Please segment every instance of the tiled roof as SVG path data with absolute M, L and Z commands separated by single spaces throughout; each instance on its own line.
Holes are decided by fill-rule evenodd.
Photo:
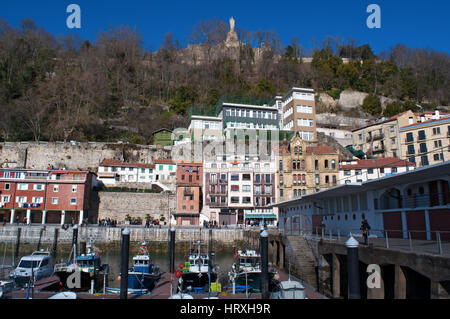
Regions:
M 306 153 L 309 154 L 335 154 L 337 153 L 332 147 L 323 145 L 324 146 L 319 146 L 307 147 L 306 149 Z
M 450 115 L 449 117 L 446 117 L 438 119 L 434 119 L 422 122 L 420 122 L 413 124 L 402 127 L 401 130 L 412 127 L 421 125 L 432 124 L 434 122 L 442 121 L 446 121 L 446 120 L 450 119 Z
M 155 168 L 155 165 L 153 164 L 133 163 L 121 162 L 123 161 L 112 159 L 104 159 L 100 164 L 100 166 L 119 167 L 128 167 L 147 168 Z
M 175 165 L 176 163 L 174 161 L 166 159 L 155 159 L 154 162 L 156 164 L 171 164 Z
M 388 167 L 403 167 L 407 165 L 407 160 L 402 160 L 398 158 L 390 157 L 392 158 L 365 159 L 363 160 L 358 160 L 356 164 L 342 165 L 341 165 L 340 169 L 342 170 L 361 169 L 373 168 Z M 410 166 L 415 166 L 411 163 L 408 164 Z

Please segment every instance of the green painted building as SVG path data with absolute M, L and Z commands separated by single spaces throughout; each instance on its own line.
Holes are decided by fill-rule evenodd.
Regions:
M 164 128 L 161 129 L 156 131 L 152 133 L 153 137 L 153 144 L 156 145 L 167 146 L 171 146 L 174 144 L 172 138 L 172 131 L 168 129 Z

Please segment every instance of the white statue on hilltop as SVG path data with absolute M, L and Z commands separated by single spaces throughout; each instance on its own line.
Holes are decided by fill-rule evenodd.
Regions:
M 235 21 L 233 17 L 231 17 L 229 21 L 230 23 L 230 32 L 233 33 L 234 31 L 235 25 Z

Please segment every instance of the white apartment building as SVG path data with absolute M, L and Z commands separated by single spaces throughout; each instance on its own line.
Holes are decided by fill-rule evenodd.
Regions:
M 414 164 L 398 158 L 394 158 L 383 158 L 359 160 L 342 162 L 340 163 L 339 178 L 338 184 L 343 184 L 360 183 L 376 179 L 387 176 L 393 175 L 411 170 L 414 170 Z

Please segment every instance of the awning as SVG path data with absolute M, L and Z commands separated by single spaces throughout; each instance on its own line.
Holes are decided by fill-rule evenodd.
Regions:
M 245 218 L 250 219 L 250 218 L 267 219 L 275 219 L 277 218 L 275 214 L 247 214 L 246 213 Z

